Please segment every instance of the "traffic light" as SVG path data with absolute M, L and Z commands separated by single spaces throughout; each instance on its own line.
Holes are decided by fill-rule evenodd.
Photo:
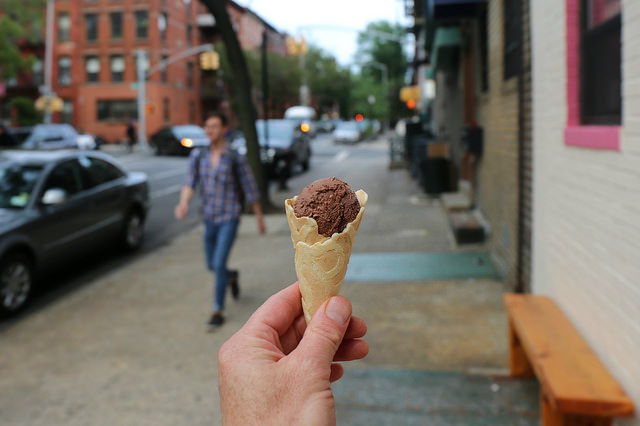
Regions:
M 359 113 L 357 115 L 356 113 L 355 120 L 358 122 L 362 122 L 364 118 L 363 114 Z
M 208 51 L 200 54 L 200 66 L 202 70 L 216 70 L 220 67 L 220 63 L 219 54 L 214 51 Z
M 407 107 L 410 109 L 414 109 L 416 106 L 416 101 L 412 99 L 409 99 L 406 103 Z

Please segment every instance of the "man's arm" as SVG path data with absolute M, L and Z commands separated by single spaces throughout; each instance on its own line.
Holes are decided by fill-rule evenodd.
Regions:
M 266 226 L 264 220 L 261 204 L 259 200 L 258 201 L 254 201 L 252 204 L 252 208 L 255 216 L 256 216 L 258 227 L 259 233 L 264 235 L 266 232 Z
M 175 208 L 174 213 L 175 217 L 179 220 L 181 220 L 185 218 L 188 212 L 189 203 L 194 194 L 194 190 L 189 186 L 183 186 L 181 190 L 180 196 L 180 200 L 178 204 Z

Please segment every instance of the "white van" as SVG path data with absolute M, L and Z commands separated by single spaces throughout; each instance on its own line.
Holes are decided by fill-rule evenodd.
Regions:
M 301 125 L 301 130 L 306 133 L 308 133 L 310 137 L 315 137 L 317 132 L 316 113 L 315 109 L 311 107 L 305 106 L 295 106 L 288 108 L 285 112 L 284 117 L 285 119 L 295 121 Z M 308 126 L 304 126 L 305 123 Z

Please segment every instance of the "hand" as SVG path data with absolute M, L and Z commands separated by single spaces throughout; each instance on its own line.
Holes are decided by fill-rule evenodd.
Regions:
M 259 233 L 262 235 L 265 235 L 266 233 L 266 225 L 263 216 L 262 217 L 261 215 L 257 217 L 257 221 Z
M 175 217 L 179 220 L 183 220 L 186 216 L 188 212 L 188 206 L 189 205 L 180 203 L 181 204 L 176 205 L 174 212 Z
M 322 304 L 307 327 L 302 311 L 299 286 L 295 283 L 268 299 L 251 317 L 243 327 L 222 346 L 218 355 L 219 383 L 223 423 L 229 425 L 336 424 L 335 401 L 329 384 L 343 376 L 343 366 L 335 362 L 360 359 L 366 356 L 369 350 L 367 342 L 358 339 L 366 334 L 366 325 L 361 319 L 351 316 L 351 305 L 346 298 L 337 296 Z

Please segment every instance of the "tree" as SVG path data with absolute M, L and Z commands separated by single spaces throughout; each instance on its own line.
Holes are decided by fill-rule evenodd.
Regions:
M 20 42 L 35 42 L 42 39 L 43 35 L 45 8 L 45 0 L 3 0 L 0 4 L 0 79 L 4 80 L 16 77 L 19 73 L 30 65 L 32 58 L 23 56 L 20 51 Z
M 403 85 L 407 62 L 406 54 L 403 49 L 403 41 L 406 33 L 405 28 L 398 24 L 394 24 L 384 21 L 379 21 L 368 24 L 365 30 L 358 35 L 358 52 L 357 61 L 362 64 L 361 72 L 363 76 L 367 76 L 377 83 L 382 83 L 382 71 L 371 62 L 375 62 L 383 64 L 387 67 L 390 92 L 387 97 L 392 118 L 397 118 L 405 108 L 398 98 L 397 94 Z
M 200 0 L 203 4 L 215 18 L 216 25 L 220 31 L 225 48 L 226 58 L 232 71 L 232 87 L 237 107 L 236 112 L 239 117 L 246 142 L 247 157 L 254 173 L 261 195 L 262 203 L 265 210 L 272 207 L 269 197 L 268 184 L 260 159 L 260 152 L 255 124 L 257 113 L 251 98 L 252 86 L 247 66 L 246 60 L 231 22 L 227 9 L 227 0 Z
M 351 77 L 348 69 L 340 67 L 337 63 L 335 57 L 315 46 L 310 46 L 306 55 L 305 62 L 305 71 L 307 78 L 307 83 L 311 91 L 312 97 L 317 105 L 320 114 L 332 110 L 337 106 L 343 115 L 348 113 L 350 106 L 350 99 Z

